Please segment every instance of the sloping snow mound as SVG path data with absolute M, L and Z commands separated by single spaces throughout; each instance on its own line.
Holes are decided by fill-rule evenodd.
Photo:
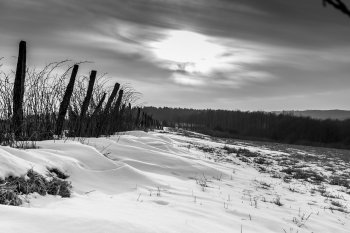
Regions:
M 218 158 L 231 156 L 226 162 L 210 159 L 209 154 L 214 150 L 220 151 L 226 144 L 210 141 L 206 136 L 194 134 L 191 138 L 171 132 L 156 132 L 130 131 L 106 138 L 88 138 L 75 141 L 67 140 L 45 141 L 37 143 L 38 149 L 21 150 L 8 147 L 0 147 L 0 178 L 23 175 L 31 168 L 45 176 L 48 168 L 57 168 L 68 174 L 73 186 L 73 194 L 71 198 L 61 198 L 56 196 L 32 194 L 22 198 L 27 201 L 21 207 L 0 206 L 0 232 L 20 232 L 33 233 L 60 232 L 95 233 L 126 232 L 198 233 L 203 232 L 286 232 L 290 233 L 299 232 L 329 232 L 346 233 L 350 227 L 349 214 L 324 208 L 322 197 L 304 192 L 293 192 L 279 179 L 272 178 L 267 174 L 260 173 L 254 168 L 231 155 L 217 153 Z M 191 147 L 192 143 L 202 145 L 208 152 Z M 267 154 L 279 153 L 263 149 Z
M 2 178 L 3 179 L 8 176 L 19 176 L 26 173 L 31 167 L 32 163 L 14 155 L 5 150 L 9 148 L 0 147 L 0 162 L 1 166 L 0 173 L 0 179 Z

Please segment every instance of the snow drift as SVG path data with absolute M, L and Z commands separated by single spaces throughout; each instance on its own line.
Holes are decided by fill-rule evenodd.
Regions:
M 207 138 L 191 138 L 170 133 L 134 131 L 106 138 L 89 138 L 78 141 L 62 140 L 37 142 L 38 149 L 21 150 L 8 147 L 0 147 L 0 178 L 23 175 L 31 168 L 43 175 L 47 173 L 47 168 L 57 168 L 68 174 L 73 186 L 72 198 L 61 198 L 57 196 L 32 194 L 22 198 L 27 201 L 21 207 L 0 206 L 0 232 L 24 232 L 28 233 L 53 232 L 89 232 L 93 233 L 128 232 L 245 232 L 349 232 L 349 214 L 331 210 L 324 208 L 322 197 L 304 192 L 293 192 L 280 179 L 272 178 L 267 174 L 261 174 L 254 168 L 232 156 L 230 162 L 218 162 L 208 158 L 207 153 L 187 146 L 194 142 L 215 148 L 222 148 L 224 144 L 212 141 Z M 307 189 L 306 185 L 300 184 L 299 190 Z M 263 149 L 264 153 L 280 153 Z M 281 205 L 277 205 L 275 200 L 280 200 Z

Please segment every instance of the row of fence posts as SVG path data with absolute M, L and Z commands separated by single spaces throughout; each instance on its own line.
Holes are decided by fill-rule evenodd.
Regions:
M 151 116 L 137 108 L 136 117 L 133 119 L 133 110 L 130 103 L 128 105 L 122 104 L 122 100 L 124 92 L 120 87 L 120 83 L 115 83 L 114 87 L 110 95 L 104 108 L 102 107 L 108 93 L 104 93 L 94 110 L 89 116 L 87 114 L 91 99 L 93 95 L 94 86 L 96 79 L 97 72 L 94 70 L 91 71 L 87 90 L 79 115 L 74 114 L 72 110 L 67 119 L 67 113 L 71 107 L 70 102 L 73 92 L 75 82 L 80 65 L 74 65 L 72 71 L 71 75 L 62 100 L 60 103 L 58 114 L 54 113 L 55 119 L 55 125 L 53 134 L 62 136 L 67 127 L 67 122 L 73 124 L 69 129 L 74 136 L 92 136 L 97 137 L 101 135 L 110 135 L 120 130 L 125 129 L 130 130 L 135 129 L 160 128 L 161 124 Z M 16 140 L 23 140 L 28 139 L 29 135 L 24 135 L 23 124 L 24 120 L 23 109 L 25 86 L 26 70 L 26 41 L 21 41 L 19 45 L 19 52 L 15 77 L 13 93 L 13 105 L 12 130 Z M 128 127 L 123 126 L 123 120 L 128 123 Z M 118 93 L 117 101 L 115 99 Z

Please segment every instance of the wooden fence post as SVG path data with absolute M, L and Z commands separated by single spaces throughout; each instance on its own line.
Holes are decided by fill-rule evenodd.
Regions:
M 94 84 L 96 79 L 96 73 L 98 73 L 94 70 L 92 70 L 90 76 L 87 92 L 83 102 L 80 115 L 80 119 L 78 122 L 76 130 L 77 135 L 82 136 L 84 130 L 86 126 L 85 117 L 89 106 L 93 91 Z
M 93 91 L 94 84 L 96 79 L 96 73 L 98 73 L 94 70 L 92 70 L 90 76 L 88 87 L 88 89 L 82 105 L 81 112 L 80 116 L 81 120 L 85 117 L 87 111 L 89 106 Z
M 24 41 L 20 41 L 19 48 L 19 52 L 16 70 L 16 71 L 13 94 L 13 112 L 12 123 L 16 139 L 19 139 L 22 133 L 23 121 L 23 110 L 24 88 L 25 79 L 26 67 L 26 42 Z
M 119 83 L 115 83 L 113 90 L 107 102 L 104 112 L 107 113 L 109 112 L 111 105 L 114 99 L 117 94 L 120 87 L 120 84 Z
M 109 120 L 109 131 L 113 131 L 109 133 L 112 133 L 117 129 L 119 122 L 118 124 L 118 119 L 119 111 L 124 91 L 121 89 L 118 94 L 118 97 L 113 110 Z
M 98 129 L 97 130 L 98 133 L 96 134 L 102 134 L 106 132 L 110 126 L 109 127 L 110 121 L 110 109 L 113 101 L 118 92 L 120 85 L 119 83 L 115 83 L 113 90 L 107 101 L 107 103 L 104 110 L 100 120 L 101 121 L 100 123 L 101 127 Z
M 119 92 L 117 100 L 115 104 L 114 111 L 114 115 L 113 117 L 117 116 L 119 113 L 119 111 L 123 95 L 123 91 L 122 88 Z
M 68 84 L 62 101 L 60 105 L 58 116 L 56 124 L 56 130 L 55 134 L 57 135 L 61 135 L 62 134 L 63 126 L 64 121 L 68 106 L 69 106 L 71 96 L 73 92 L 74 86 L 75 81 L 79 66 L 78 65 L 74 65 L 70 79 L 70 80 Z

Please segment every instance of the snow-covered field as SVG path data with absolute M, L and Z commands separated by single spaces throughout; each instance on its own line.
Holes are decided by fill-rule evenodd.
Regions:
M 274 150 L 268 147 L 232 141 L 213 140 L 203 135 L 168 131 L 162 132 L 147 132 L 135 131 L 107 138 L 92 138 L 76 141 L 67 140 L 38 142 L 38 149 L 21 150 L 8 147 L 0 147 L 0 178 L 23 175 L 30 169 L 45 175 L 48 167 L 55 167 L 68 174 L 73 187 L 72 198 L 61 198 L 57 196 L 33 194 L 22 197 L 24 204 L 19 207 L 0 205 L 0 232 L 8 233 L 15 232 L 37 233 L 44 232 L 82 232 L 86 233 L 139 232 L 176 232 L 180 233 L 219 232 L 274 232 L 289 233 L 304 232 L 327 233 L 334 232 L 341 233 L 350 232 L 349 189 L 343 185 L 332 182 L 337 174 L 341 177 L 340 181 L 345 182 L 350 171 L 349 162 L 335 158 L 328 160 L 319 155 L 300 150 Z

